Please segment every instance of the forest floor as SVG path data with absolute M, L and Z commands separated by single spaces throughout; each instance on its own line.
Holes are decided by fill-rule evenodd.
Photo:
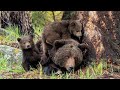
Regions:
M 7 58 L 3 57 L 6 55 L 0 54 L 0 79 L 120 79 L 120 66 L 114 65 L 110 63 L 108 63 L 103 59 L 100 60 L 100 62 L 94 62 L 94 61 L 88 66 L 82 69 L 81 69 L 74 73 L 75 72 L 71 73 L 66 73 L 57 75 L 54 73 L 51 74 L 53 75 L 48 76 L 44 74 L 43 75 L 42 68 L 41 66 L 38 70 L 34 70 L 27 72 L 25 72 L 21 65 L 21 59 L 20 62 L 16 62 L 7 60 Z
M 107 70 L 102 70 L 102 72 L 98 71 L 100 72 L 91 71 L 93 70 L 89 68 L 91 67 L 87 68 L 85 69 L 87 70 L 80 70 L 76 73 L 69 73 L 57 75 L 54 74 L 54 72 L 51 76 L 47 76 L 43 74 L 41 70 L 35 70 L 27 72 L 23 71 L 15 71 L 14 69 L 9 70 L 8 71 L 6 67 L 6 70 L 0 71 L 0 79 L 120 79 L 120 73 Z M 15 69 L 17 70 L 17 68 Z

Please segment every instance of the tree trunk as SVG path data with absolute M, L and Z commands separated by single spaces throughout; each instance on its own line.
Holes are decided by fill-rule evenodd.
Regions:
M 4 28 L 9 26 L 10 25 L 15 26 L 13 25 L 17 25 L 19 29 L 20 35 L 29 34 L 33 34 L 34 32 L 34 30 L 32 26 L 32 21 L 30 20 L 32 20 L 30 15 L 30 11 L 2 11 L 1 16 L 1 27 Z
M 14 25 L 19 26 L 19 25 L 20 20 L 19 11 L 10 11 L 10 14 L 9 19 L 12 25 L 12 26 L 16 26 Z
M 83 42 L 84 42 L 88 43 L 90 48 L 89 49 L 89 57 L 90 59 L 99 60 L 103 59 L 114 62 L 115 63 L 119 64 L 120 62 L 120 11 L 65 11 L 63 15 L 62 19 L 80 20 L 83 24 L 84 30 L 84 35 Z
M 10 12 L 11 11 L 1 11 L 1 27 L 4 28 L 9 26 L 10 24 L 9 18 Z
M 32 21 L 30 20 L 32 20 L 30 15 L 30 11 L 19 11 L 20 22 L 19 23 L 20 27 L 19 25 L 20 29 L 20 34 L 23 34 L 21 35 L 26 34 L 33 34 L 34 32 L 34 30 L 32 26 Z

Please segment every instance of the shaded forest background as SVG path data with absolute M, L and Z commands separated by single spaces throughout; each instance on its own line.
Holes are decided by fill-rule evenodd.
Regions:
M 0 11 L 0 20 L 1 18 L 0 27 L 0 36 L 1 34 L 0 43 L 3 44 L 8 43 L 9 41 L 9 43 L 13 41 L 13 42 L 17 42 L 16 39 L 17 38 L 21 36 L 22 35 L 30 34 L 34 34 L 35 36 L 35 41 L 38 40 L 39 36 L 40 36 L 43 29 L 45 25 L 46 24 L 47 24 L 54 21 L 60 21 L 63 13 L 63 11 Z
M 62 11 L 0 11 L 1 15 L 1 28 L 5 28 L 9 26 L 18 26 L 19 30 L 19 34 L 21 35 L 27 33 L 25 34 L 34 33 L 34 31 L 38 31 L 36 30 L 39 26 L 40 29 L 42 29 L 44 25 L 50 22 L 56 21 L 60 21 L 61 19 L 61 17 L 63 13 Z

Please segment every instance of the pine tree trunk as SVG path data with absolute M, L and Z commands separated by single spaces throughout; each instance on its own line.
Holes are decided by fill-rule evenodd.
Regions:
M 83 23 L 84 27 L 84 35 L 83 42 L 85 42 L 89 44 L 90 48 L 89 53 L 89 57 L 90 59 L 99 60 L 103 59 L 114 62 L 114 63 L 119 64 L 120 62 L 120 11 L 65 11 L 62 18 L 63 19 L 79 20 Z
M 1 27 L 4 28 L 9 26 L 10 24 L 9 18 L 10 14 L 10 11 L 1 11 Z
M 19 26 L 19 25 L 20 20 L 19 11 L 10 11 L 10 14 L 9 19 L 12 25 L 12 26 L 16 26 L 14 25 Z
M 1 27 L 4 28 L 9 26 L 10 25 L 15 26 L 13 25 L 17 25 L 19 29 L 20 35 L 29 34 L 33 34 L 34 32 L 34 30 L 32 26 L 32 21 L 30 20 L 32 20 L 30 15 L 30 11 L 2 11 L 1 16 Z
M 19 23 L 20 27 L 19 25 L 20 30 L 20 34 L 23 34 L 21 35 L 26 34 L 33 34 L 34 32 L 34 30 L 32 26 L 32 21 L 30 20 L 32 20 L 30 15 L 30 11 L 19 11 L 20 22 Z

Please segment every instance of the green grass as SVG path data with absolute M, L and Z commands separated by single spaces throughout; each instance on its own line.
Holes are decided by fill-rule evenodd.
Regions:
M 17 43 L 17 38 L 22 36 L 19 35 L 19 30 L 17 26 L 10 26 L 4 29 L 6 29 L 6 32 L 10 35 L 0 36 L 0 43 L 7 45 L 11 44 L 12 43 Z M 39 36 L 41 36 L 43 28 L 43 26 L 41 26 L 35 27 L 33 24 L 33 26 L 35 33 L 35 34 L 34 40 L 36 43 L 39 38 Z
M 94 79 L 98 77 L 98 76 L 102 76 L 104 74 L 104 70 L 103 67 L 106 63 L 103 61 L 102 60 L 99 64 L 95 64 L 94 62 L 85 69 L 87 70 L 83 72 L 83 70 L 81 69 L 77 72 L 80 72 L 78 74 L 72 73 L 67 73 L 67 72 L 63 74 L 57 75 L 54 74 L 56 73 L 52 73 L 52 76 L 51 74 L 50 79 Z
M 5 39 L 4 40 L 8 42 L 15 41 L 16 41 L 19 36 L 20 38 L 18 27 L 16 26 L 10 26 L 6 28 L 6 29 L 9 34 L 10 35 L 5 36 Z
M 39 78 L 48 79 L 46 78 L 53 79 L 77 79 L 75 78 L 80 79 L 93 79 L 97 77 L 98 76 L 102 76 L 104 73 L 104 68 L 108 67 L 104 65 L 106 65 L 105 61 L 100 60 L 102 61 L 98 64 L 97 65 L 94 61 L 92 64 L 85 68 L 85 70 L 80 69 L 78 72 L 79 72 L 78 74 L 72 73 L 67 73 L 67 72 L 63 74 L 57 75 L 54 73 L 53 72 L 51 76 L 47 76 L 43 74 L 42 69 L 42 67 L 38 70 L 31 71 L 31 74 L 29 74 L 33 76 L 31 76 L 29 77 L 34 78 L 34 76 L 39 76 Z M 23 69 L 20 63 L 14 63 L 13 61 L 12 66 L 8 65 L 8 62 L 6 58 L 4 58 L 4 55 L 0 54 L 0 74 L 4 72 L 19 74 L 27 74 Z M 24 75 L 24 76 L 20 78 L 28 78 Z M 13 78 L 12 76 L 9 78 Z M 33 75 L 34 73 L 36 75 Z
M 43 30 L 43 26 L 39 26 L 37 27 L 33 26 L 33 27 L 35 31 L 35 36 L 34 40 L 36 43 L 39 38 L 39 36 L 41 36 Z
M 11 66 L 8 61 L 4 56 L 4 55 L 0 53 L 0 73 L 4 71 L 4 72 L 8 72 L 21 73 L 25 72 L 21 66 L 21 64 L 20 63 L 16 63 L 16 62 L 11 63 Z

